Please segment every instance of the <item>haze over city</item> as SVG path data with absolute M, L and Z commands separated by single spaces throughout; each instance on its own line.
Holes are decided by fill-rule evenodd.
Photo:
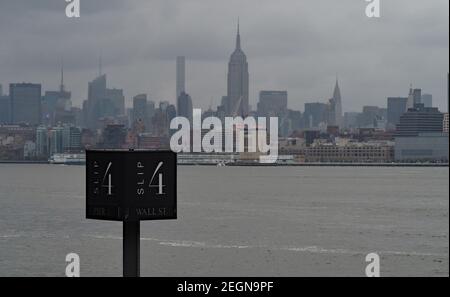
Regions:
M 179 55 L 187 56 L 186 90 L 192 97 L 194 106 L 206 109 L 211 104 L 215 108 L 227 91 L 227 63 L 234 48 L 237 20 L 239 16 L 241 25 L 242 47 L 248 58 L 250 78 L 250 105 L 255 108 L 260 90 L 287 90 L 289 94 L 289 107 L 302 110 L 304 103 L 316 101 L 325 102 L 332 96 L 335 79 L 338 74 L 341 87 L 344 111 L 359 111 L 363 105 L 385 106 L 387 96 L 407 96 L 410 84 L 432 94 L 434 106 L 447 110 L 448 34 L 448 1 L 383 1 L 381 20 L 368 19 L 364 13 L 366 1 L 313 1 L 283 0 L 281 6 L 279 1 L 207 1 L 201 0 L 181 1 L 171 0 L 153 1 L 133 0 L 128 2 L 112 0 L 82 1 L 82 14 L 79 20 L 66 18 L 64 13 L 65 1 L 49 0 L 35 2 L 2 0 L 0 4 L 0 82 L 4 87 L 13 82 L 43 83 L 43 90 L 58 89 L 60 61 L 64 59 L 66 88 L 71 91 L 73 104 L 79 106 L 87 97 L 87 83 L 98 75 L 98 59 L 101 53 L 103 61 L 103 71 L 108 74 L 108 86 L 125 90 L 126 105 L 131 106 L 133 96 L 146 92 L 155 101 L 165 100 L 175 103 L 175 58 Z

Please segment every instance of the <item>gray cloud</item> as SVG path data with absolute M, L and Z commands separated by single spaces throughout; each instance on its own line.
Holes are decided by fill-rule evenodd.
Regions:
M 0 83 L 27 81 L 44 83 L 44 89 L 56 89 L 59 79 L 59 61 L 63 56 L 66 67 L 66 85 L 73 93 L 75 103 L 79 105 L 86 96 L 87 82 L 96 76 L 99 52 L 103 52 L 103 62 L 111 87 L 123 87 L 130 103 L 133 95 L 147 91 L 153 99 L 175 101 L 174 60 L 177 55 L 187 55 L 187 85 L 196 105 L 205 108 L 212 102 L 216 105 L 226 92 L 227 61 L 233 49 L 237 17 L 241 19 L 242 42 L 249 61 L 251 80 L 251 105 L 256 106 L 258 92 L 263 89 L 285 89 L 289 91 L 290 107 L 303 110 L 303 103 L 310 101 L 324 101 L 331 96 L 336 73 L 340 78 L 345 110 L 360 110 L 363 105 L 386 105 L 386 96 L 405 96 L 410 83 L 434 95 L 436 103 L 446 109 L 448 58 L 448 0 L 423 1 L 419 0 L 382 0 L 382 18 L 378 20 L 366 18 L 364 12 L 366 2 L 362 0 L 226 0 L 81 0 L 82 16 L 78 20 L 66 18 L 64 12 L 65 0 L 0 0 Z

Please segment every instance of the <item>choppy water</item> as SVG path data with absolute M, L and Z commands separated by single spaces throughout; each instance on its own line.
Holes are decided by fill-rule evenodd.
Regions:
M 269 167 L 265 168 L 239 167 L 179 167 L 178 221 L 141 222 L 141 269 L 144 276 L 364 276 L 366 254 L 377 251 L 381 257 L 381 274 L 387 276 L 449 276 L 449 168 L 385 168 Z M 0 164 L 0 276 L 63 276 L 65 269 L 65 255 L 73 251 L 81 256 L 81 276 L 120 276 L 122 272 L 121 223 L 85 220 L 84 167 L 45 165 L 12 165 Z

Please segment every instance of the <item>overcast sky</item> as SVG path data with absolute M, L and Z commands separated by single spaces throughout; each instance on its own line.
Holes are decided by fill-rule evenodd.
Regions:
M 59 84 L 59 70 L 61 57 L 65 62 L 65 84 L 72 93 L 74 104 L 79 106 L 87 96 L 87 85 L 98 73 L 98 56 L 102 51 L 104 72 L 108 74 L 108 87 L 124 88 L 128 106 L 135 94 L 146 93 L 155 101 L 166 100 L 175 103 L 175 57 L 184 54 L 187 58 L 187 92 L 193 97 L 195 107 L 206 108 L 212 103 L 215 107 L 226 92 L 227 61 L 234 48 L 237 18 L 241 21 L 242 46 L 248 58 L 250 75 L 250 104 L 255 108 L 259 90 L 288 90 L 290 108 L 303 110 L 305 102 L 324 102 L 331 97 L 336 76 L 338 72 L 345 111 L 358 111 L 365 105 L 385 106 L 387 96 L 407 96 L 410 83 L 428 93 L 433 94 L 435 105 L 447 109 L 447 77 L 449 61 L 449 0 L 381 0 L 382 12 L 381 19 L 370 19 L 365 16 L 366 1 L 362 0 L 108 0 L 81 0 L 81 19 L 68 19 L 65 15 L 65 0 L 0 0 L 0 82 L 6 90 L 10 82 L 29 82 L 42 83 L 44 90 L 56 89 Z

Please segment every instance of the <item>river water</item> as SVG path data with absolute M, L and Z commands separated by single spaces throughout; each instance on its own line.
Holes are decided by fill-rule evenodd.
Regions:
M 381 276 L 449 276 L 449 168 L 280 167 L 193 167 L 183 166 L 178 168 L 178 221 L 141 221 L 141 275 L 146 276 L 365 276 L 365 258 L 368 253 L 376 252 L 381 256 Z M 76 166 L 0 164 L 0 276 L 65 276 L 65 255 L 74 251 L 81 257 L 81 276 L 122 276 L 122 226 L 120 222 L 85 220 L 85 167 Z

